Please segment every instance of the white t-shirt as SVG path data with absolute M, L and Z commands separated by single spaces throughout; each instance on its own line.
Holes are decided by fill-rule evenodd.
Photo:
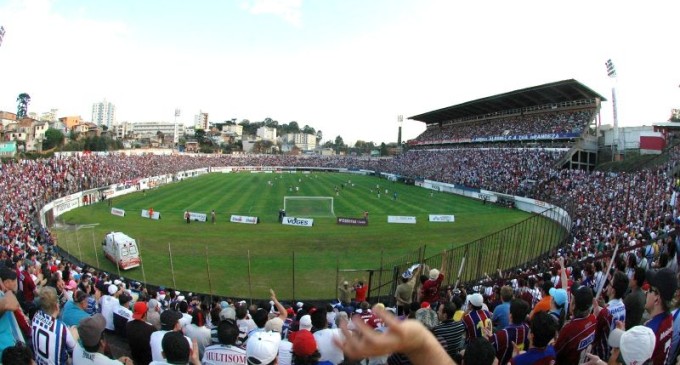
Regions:
M 328 328 L 316 332 L 313 334 L 316 341 L 318 350 L 321 354 L 320 361 L 329 361 L 335 364 L 340 364 L 344 359 L 343 353 L 333 342 L 334 337 L 341 341 L 344 338 L 340 329 L 328 329 Z
M 117 360 L 109 358 L 103 354 L 97 352 L 93 353 L 87 352 L 78 342 L 73 352 L 73 365 L 120 365 L 124 364 Z
M 192 340 L 196 339 L 199 349 L 199 356 L 202 358 L 206 347 L 212 344 L 211 338 L 211 334 L 210 329 L 204 326 L 198 326 L 194 324 L 190 324 L 184 328 L 184 332 L 186 336 Z
M 216 345 L 212 345 L 207 347 L 202 358 L 202 365 L 247 365 L 247 360 L 246 351 L 236 346 L 218 344 Z
M 292 365 L 292 343 L 286 339 L 285 339 L 280 342 L 278 360 L 278 365 Z
M 101 312 L 106 320 L 106 329 L 112 331 L 115 329 L 113 319 L 113 313 L 115 309 L 119 306 L 119 301 L 114 297 L 107 295 L 101 296 Z
M 162 355 L 162 341 L 164 336 L 168 331 L 161 330 L 153 332 L 150 338 L 150 344 L 152 355 L 152 360 L 158 362 L 165 363 L 165 360 Z M 192 340 L 185 336 L 191 348 L 192 346 Z

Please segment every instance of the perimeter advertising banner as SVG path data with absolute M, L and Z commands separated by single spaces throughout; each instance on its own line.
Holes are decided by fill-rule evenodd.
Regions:
M 455 222 L 455 218 L 454 215 L 440 215 L 430 214 L 429 217 L 429 221 L 432 222 Z
M 313 219 L 309 218 L 284 217 L 283 216 L 282 223 L 282 224 L 287 225 L 299 226 L 304 227 L 312 227 L 313 225 Z
M 355 225 L 364 226 L 368 225 L 368 221 L 366 219 L 360 218 L 356 218 L 338 217 L 336 221 L 338 225 Z
M 414 216 L 388 216 L 388 223 L 412 224 L 416 224 L 416 217 Z
M 259 221 L 257 217 L 247 216 L 235 215 L 231 215 L 230 220 L 230 222 L 234 223 L 253 224 L 257 224 L 258 222 Z
M 111 214 L 117 216 L 124 217 L 125 215 L 125 210 L 117 208 L 112 208 L 111 210 Z M 148 217 L 148 213 L 147 211 L 147 215 Z
M 191 221 L 195 221 L 206 222 L 207 220 L 207 214 L 201 213 L 189 212 L 190 218 Z

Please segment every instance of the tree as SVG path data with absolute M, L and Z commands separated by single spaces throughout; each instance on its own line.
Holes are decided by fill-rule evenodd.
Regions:
M 309 125 L 305 125 L 302 130 L 302 133 L 307 134 L 314 134 L 316 133 L 314 128 L 310 127 Z
M 323 138 L 323 134 L 321 130 L 320 130 L 316 132 L 316 138 L 317 144 L 321 144 L 319 143 L 321 142 Z
M 334 146 L 337 152 L 338 152 L 345 149 L 346 147 L 346 146 L 343 139 L 339 134 L 335 139 L 335 141 Z
M 288 133 L 299 133 L 300 131 L 300 129 L 298 123 L 295 121 L 291 121 L 288 125 Z
M 325 148 L 334 148 L 335 146 L 332 141 L 328 140 L 325 142 L 324 143 L 322 147 Z
M 64 135 L 59 129 L 49 128 L 45 133 L 45 139 L 43 140 L 42 149 L 44 150 L 48 150 L 62 145 L 64 140 Z
M 383 156 L 387 156 L 389 154 L 388 151 L 387 145 L 383 142 L 380 146 L 380 155 Z
M 264 126 L 272 128 L 277 128 L 278 126 L 278 121 L 276 121 L 270 118 L 265 118 L 264 123 L 263 121 Z
M 194 135 L 199 144 L 204 142 L 205 137 L 206 133 L 204 129 L 196 129 Z
M 30 103 L 31 99 L 30 95 L 26 93 L 22 93 L 18 95 L 17 100 L 18 103 L 17 108 L 17 120 L 24 118 L 28 115 L 28 104 Z

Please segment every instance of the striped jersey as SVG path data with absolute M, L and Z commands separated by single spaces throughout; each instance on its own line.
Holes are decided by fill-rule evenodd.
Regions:
M 595 315 L 591 314 L 583 318 L 573 318 L 570 322 L 566 323 L 560 331 L 555 345 L 555 349 L 557 354 L 557 364 L 578 364 L 583 362 L 582 359 L 586 357 L 585 354 L 589 352 L 595 337 L 596 321 Z
M 467 335 L 467 340 L 468 342 L 474 338 L 483 337 L 483 333 L 482 329 L 486 327 L 487 328 L 492 329 L 492 315 L 489 311 L 481 310 L 472 311 L 464 316 L 462 320 L 465 326 Z
M 452 357 L 465 347 L 465 327 L 462 321 L 445 320 L 433 328 L 433 332 L 437 339 L 447 352 Z
M 526 353 L 521 354 L 513 358 L 510 362 L 511 365 L 554 365 L 556 360 L 556 354 L 555 350 L 552 346 L 548 346 L 545 348 L 540 349 L 534 348 L 529 349 Z
M 608 338 L 611 331 L 616 328 L 616 321 L 620 321 L 625 323 L 626 311 L 623 301 L 619 299 L 612 299 L 605 308 L 601 309 L 597 317 L 597 326 L 595 340 L 593 347 L 593 353 L 605 361 L 608 361 L 611 349 L 608 343 Z
M 645 323 L 645 325 L 653 330 L 656 335 L 656 342 L 652 357 L 652 363 L 655 365 L 661 365 L 665 364 L 667 358 L 670 350 L 673 328 L 673 318 L 671 314 L 666 311 L 655 316 Z
M 520 351 L 525 350 L 529 348 L 529 340 L 528 335 L 530 331 L 529 327 L 525 323 L 518 325 L 512 324 L 504 329 L 498 331 L 489 339 L 496 352 L 496 356 L 499 360 L 499 364 L 506 364 L 512 358 L 513 350 L 513 341 L 519 347 Z
M 55 365 L 66 364 L 69 356 L 68 353 L 72 353 L 76 343 L 67 326 L 61 321 L 40 310 L 34 316 L 32 323 L 32 329 L 33 351 L 37 365 Z

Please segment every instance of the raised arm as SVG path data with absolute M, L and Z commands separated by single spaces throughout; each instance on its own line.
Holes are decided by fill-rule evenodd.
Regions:
M 275 293 L 273 289 L 270 289 L 271 300 L 273 301 L 276 307 L 279 314 L 278 317 L 279 318 L 284 322 L 287 318 L 287 312 L 285 308 L 277 299 Z

